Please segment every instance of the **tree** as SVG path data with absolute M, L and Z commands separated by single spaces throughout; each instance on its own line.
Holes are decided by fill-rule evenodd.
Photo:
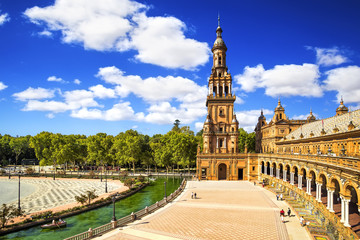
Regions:
M 97 166 L 101 165 L 103 166 L 106 164 L 112 164 L 114 157 L 112 153 L 112 149 L 114 137 L 105 133 L 99 133 L 95 135 L 93 135 L 88 137 L 86 143 L 87 141 L 88 161 L 91 162 L 96 162 Z
M 75 196 L 75 200 L 81 204 L 82 205 L 84 205 L 87 201 L 87 196 L 83 195 L 79 195 L 81 196 Z
M 98 197 L 95 193 L 95 189 L 92 191 L 88 190 L 87 192 L 86 190 L 86 198 L 88 199 L 88 203 L 90 206 L 91 200 L 92 200 Z
M 16 216 L 17 216 L 21 215 L 21 211 L 20 213 L 17 208 L 16 208 L 12 205 L 7 206 L 6 204 L 3 204 L 1 208 L 0 209 L 0 216 L 1 228 L 4 228 L 7 222 L 12 218 Z
M 10 142 L 12 138 L 11 136 L 6 134 L 7 135 L 1 136 L 0 134 L 0 153 L 2 161 L 4 165 L 9 164 L 11 163 L 7 161 L 9 160 L 9 159 L 14 157 L 14 154 L 10 146 Z
M 19 156 L 26 151 L 29 145 L 28 139 L 25 137 L 16 137 L 11 139 L 9 144 L 12 149 L 12 150 L 15 154 L 15 165 L 19 164 L 18 163 Z
M 174 125 L 171 131 L 179 132 L 180 130 L 179 125 L 180 127 L 180 120 L 176 119 L 174 123 Z
M 245 144 L 247 147 L 247 151 L 250 152 L 255 152 L 255 136 L 256 136 L 255 132 L 250 133 L 250 134 L 246 132 L 243 128 L 239 128 L 238 149 L 239 148 L 239 153 L 244 153 L 245 151 Z

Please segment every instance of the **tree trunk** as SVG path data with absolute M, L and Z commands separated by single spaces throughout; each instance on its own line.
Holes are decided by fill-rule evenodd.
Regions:
M 133 160 L 133 175 L 135 175 L 135 162 Z

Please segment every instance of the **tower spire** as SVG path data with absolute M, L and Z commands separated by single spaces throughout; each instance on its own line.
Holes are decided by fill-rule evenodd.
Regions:
M 220 14 L 218 12 L 218 27 L 220 27 Z

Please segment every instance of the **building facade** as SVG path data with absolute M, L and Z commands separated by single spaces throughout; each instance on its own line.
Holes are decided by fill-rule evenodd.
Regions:
M 213 58 L 213 65 L 208 82 L 208 94 L 206 104 L 208 111 L 206 119 L 203 128 L 203 148 L 201 152 L 199 151 L 197 157 L 197 173 L 199 179 L 216 180 L 244 180 L 255 179 L 258 165 L 256 161 L 247 154 L 240 154 L 238 148 L 239 124 L 235 116 L 234 104 L 236 97 L 232 92 L 232 77 L 228 70 L 226 63 L 226 56 L 227 48 L 222 37 L 222 30 L 219 23 L 216 32 L 216 39 L 212 48 Z

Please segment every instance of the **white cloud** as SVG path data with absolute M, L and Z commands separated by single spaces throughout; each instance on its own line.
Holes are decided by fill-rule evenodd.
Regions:
M 2 14 L 0 16 L 0 27 L 2 25 L 6 22 L 10 21 L 10 18 L 8 14 L 6 13 Z
M 59 82 L 64 83 L 65 81 L 61 78 L 59 78 L 55 76 L 51 76 L 47 78 L 47 81 L 52 82 Z
M 210 50 L 208 44 L 199 42 L 193 39 L 189 39 L 184 36 L 184 32 L 186 28 L 185 24 L 178 19 L 173 17 L 146 17 L 144 13 L 140 15 L 135 19 L 140 26 L 134 30 L 132 37 L 132 43 L 139 53 L 134 57 L 144 63 L 149 63 L 169 68 L 181 68 L 189 70 L 195 68 L 196 66 L 203 65 L 207 62 L 210 54 Z
M 337 91 L 337 102 L 339 102 L 342 95 L 346 103 L 355 103 L 360 104 L 360 66 L 349 66 L 347 67 L 337 68 L 326 72 L 327 78 L 324 82 L 324 86 L 326 90 L 332 91 Z
M 29 100 L 25 106 L 22 110 L 25 111 L 45 111 L 58 113 L 59 112 L 64 112 L 68 110 L 68 105 L 65 103 L 57 101 L 47 101 L 49 100 L 43 101 L 33 100 Z
M 37 33 L 41 36 L 47 37 L 51 37 L 52 35 L 52 33 L 51 32 L 47 30 L 42 30 L 44 31 Z
M 74 84 L 80 85 L 81 83 L 82 82 L 78 79 L 76 79 L 72 82 L 74 82 Z
M 251 92 L 258 88 L 265 88 L 265 94 L 272 97 L 281 96 L 295 96 L 316 97 L 320 97 L 323 93 L 318 79 L 319 77 L 319 73 L 318 66 L 313 64 L 305 64 L 301 65 L 276 65 L 273 69 L 265 70 L 261 64 L 253 68 L 248 66 L 244 68 L 244 73 L 237 75 L 234 77 L 237 83 L 241 85 L 241 89 L 247 92 Z
M 204 123 L 202 122 L 196 122 L 195 125 L 196 132 L 198 132 L 203 129 L 203 127 Z
M 306 47 L 309 49 L 315 50 L 316 52 L 317 64 L 320 65 L 327 66 L 338 65 L 343 63 L 348 62 L 348 58 L 342 55 L 344 54 L 344 53 L 336 47 L 330 48 L 318 48 Z
M 13 96 L 14 97 L 18 100 L 22 101 L 35 100 L 50 98 L 53 98 L 55 90 L 41 88 L 41 87 L 34 89 L 36 88 L 29 87 L 29 88 L 23 91 L 18 93 L 14 93 Z
M 239 123 L 239 127 L 250 133 L 251 132 L 253 132 L 258 121 L 261 111 L 260 109 L 256 110 L 252 110 L 240 111 L 236 112 L 236 116 Z M 266 115 L 272 115 L 273 114 L 273 110 L 263 109 L 263 114 Z M 271 118 L 273 116 L 269 117 Z
M 52 113 L 50 113 L 45 116 L 50 119 L 56 118 L 54 117 L 56 116 Z
M 75 90 L 71 91 L 66 91 L 64 94 L 65 101 L 68 106 L 68 110 L 73 110 L 81 108 L 92 107 L 101 107 L 94 99 L 94 95 L 92 91 L 82 90 Z
M 9 86 L 6 85 L 2 82 L 0 82 L 0 91 L 5 89 Z
M 99 84 L 98 85 L 90 87 L 89 89 L 93 92 L 94 96 L 102 99 L 107 98 L 114 98 L 116 97 L 115 92 L 115 90 L 109 88 L 105 88 L 103 85 Z
M 209 60 L 210 50 L 207 43 L 197 41 L 193 39 L 186 38 L 184 34 L 186 27 L 184 23 L 175 17 L 147 17 L 146 12 L 149 7 L 136 1 L 124 0 L 79 0 L 75 1 L 71 0 L 61 0 L 52 5 L 43 8 L 37 7 L 29 8 L 24 13 L 33 23 L 44 26 L 44 32 L 62 31 L 62 40 L 66 43 L 78 43 L 83 45 L 85 49 L 92 49 L 100 51 L 125 51 L 133 49 L 137 51 L 135 58 L 141 62 L 148 63 L 170 68 L 196 69 L 197 66 L 203 65 Z
M 142 80 L 140 76 L 128 75 L 123 75 L 126 73 L 113 66 L 111 67 L 100 68 L 97 76 L 99 77 L 108 83 L 117 84 L 116 90 L 119 96 L 126 97 L 130 92 L 145 100 L 153 102 L 160 101 L 166 101 L 174 98 L 179 101 L 190 102 L 196 102 L 201 101 L 205 103 L 207 91 L 207 87 L 197 85 L 196 82 L 186 78 L 169 76 L 165 77 L 150 77 Z

